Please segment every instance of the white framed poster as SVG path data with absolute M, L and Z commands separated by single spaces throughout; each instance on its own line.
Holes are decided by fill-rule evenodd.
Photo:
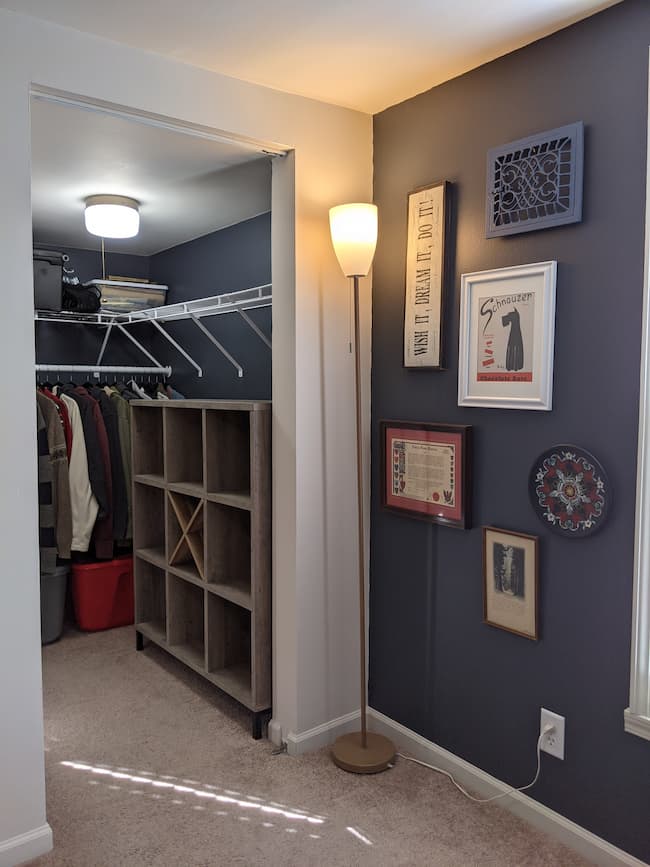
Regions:
M 416 189 L 408 194 L 407 213 L 407 241 L 404 318 L 404 367 L 443 369 L 443 345 L 442 318 L 444 305 L 446 224 L 449 183 L 445 180 Z
M 552 410 L 552 402 L 556 280 L 557 262 L 550 261 L 461 275 L 461 319 L 460 324 L 458 402 L 459 406 L 470 406 L 515 409 Z

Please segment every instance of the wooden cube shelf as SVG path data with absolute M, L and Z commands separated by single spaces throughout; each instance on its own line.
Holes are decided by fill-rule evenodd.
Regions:
M 138 556 L 134 560 L 136 594 L 135 603 L 135 619 L 138 629 L 142 630 L 145 634 L 160 643 L 167 642 L 167 631 L 166 576 L 165 571 Z
M 253 736 L 261 736 L 261 719 L 271 706 L 271 602 L 270 431 L 271 415 L 269 402 L 187 400 L 183 401 L 135 401 L 131 402 L 134 473 L 134 527 L 137 649 L 142 649 L 144 636 L 165 649 L 253 711 Z
M 144 481 L 150 484 L 164 484 L 163 433 L 163 416 L 157 409 L 155 404 L 151 407 L 145 406 L 153 401 L 140 401 L 144 405 L 131 415 L 133 429 L 132 433 L 133 451 L 132 458 L 133 474 L 136 479 Z

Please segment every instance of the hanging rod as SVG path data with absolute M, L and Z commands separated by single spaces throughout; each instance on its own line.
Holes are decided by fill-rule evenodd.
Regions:
M 56 372 L 79 373 L 92 373 L 98 376 L 103 373 L 114 373 L 140 375 L 162 375 L 168 378 L 172 376 L 172 370 L 171 366 L 148 367 L 124 366 L 87 365 L 46 364 L 35 364 L 35 372 Z

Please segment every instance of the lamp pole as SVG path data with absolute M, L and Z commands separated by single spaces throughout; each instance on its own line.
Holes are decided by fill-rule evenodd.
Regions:
M 354 290 L 354 323 L 356 436 L 357 490 L 358 536 L 359 605 L 360 652 L 361 714 L 361 747 L 367 749 L 367 703 L 366 692 L 367 686 L 366 663 L 366 614 L 365 591 L 365 552 L 363 477 L 361 385 L 359 293 L 359 275 L 353 275 Z
M 357 773 L 376 773 L 389 767 L 395 756 L 395 748 L 388 738 L 367 730 L 366 623 L 365 584 L 363 464 L 360 345 L 359 284 L 360 277 L 369 274 L 376 246 L 377 234 L 377 207 L 367 203 L 353 203 L 334 207 L 330 211 L 330 227 L 333 246 L 343 273 L 353 279 L 354 309 L 356 438 L 358 561 L 359 605 L 360 695 L 360 712 L 361 730 L 340 736 L 332 746 L 332 757 L 335 764 L 346 771 Z

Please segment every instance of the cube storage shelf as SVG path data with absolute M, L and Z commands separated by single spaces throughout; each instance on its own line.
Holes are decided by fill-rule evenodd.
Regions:
M 271 407 L 270 402 L 227 401 L 141 401 L 131 402 L 132 435 L 136 644 L 140 651 L 146 638 L 163 648 L 253 712 L 253 737 L 261 737 L 261 721 L 271 707 L 271 453 L 270 449 Z

